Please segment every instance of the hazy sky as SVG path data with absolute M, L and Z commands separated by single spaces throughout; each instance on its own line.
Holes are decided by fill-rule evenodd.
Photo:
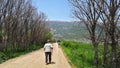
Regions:
M 39 10 L 37 11 L 41 11 L 44 12 L 47 16 L 49 20 L 63 20 L 61 21 L 65 20 L 66 21 L 67 20 L 68 21 L 73 19 L 72 16 L 70 9 L 71 11 L 71 7 L 68 1 L 69 0 L 32 0 L 32 4 Z

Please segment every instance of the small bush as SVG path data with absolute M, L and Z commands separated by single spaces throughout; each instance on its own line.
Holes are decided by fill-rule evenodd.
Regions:
M 2 52 L 0 52 L 0 63 L 1 63 L 8 59 L 8 57 Z

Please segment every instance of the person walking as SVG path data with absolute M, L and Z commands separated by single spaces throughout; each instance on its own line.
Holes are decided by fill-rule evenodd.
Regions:
M 47 40 L 47 43 L 45 43 L 44 48 L 45 55 L 45 59 L 46 65 L 50 63 L 51 63 L 51 57 L 53 49 L 53 47 L 51 43 L 50 44 L 50 40 Z M 48 61 L 49 59 L 49 63 Z

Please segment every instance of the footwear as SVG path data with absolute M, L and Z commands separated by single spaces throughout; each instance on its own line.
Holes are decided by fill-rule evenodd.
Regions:
M 49 63 L 46 63 L 47 66 Z
M 51 62 L 48 63 L 51 64 Z

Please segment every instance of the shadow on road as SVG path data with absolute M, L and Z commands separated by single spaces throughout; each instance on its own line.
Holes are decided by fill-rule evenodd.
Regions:
M 55 64 L 55 62 L 51 62 L 51 64 Z
M 55 62 L 52 62 L 47 64 L 45 65 L 54 64 L 55 64 Z

